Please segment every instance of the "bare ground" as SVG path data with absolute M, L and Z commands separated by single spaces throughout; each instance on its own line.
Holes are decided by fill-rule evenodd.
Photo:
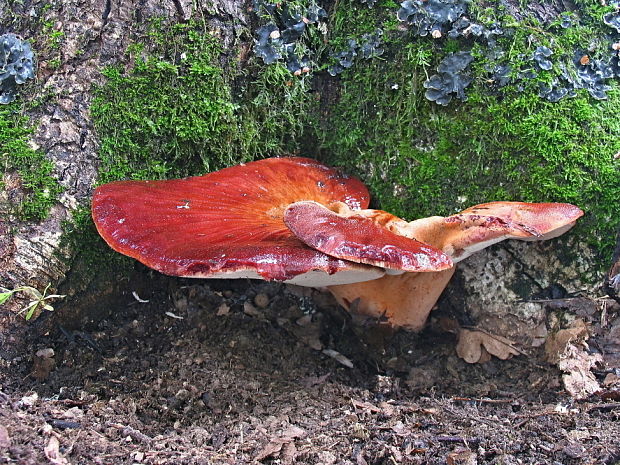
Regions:
M 612 464 L 620 462 L 620 395 L 611 387 L 584 401 L 574 401 L 563 391 L 560 372 L 542 360 L 540 352 L 471 366 L 455 356 L 453 336 L 432 327 L 421 334 L 382 334 L 371 325 L 354 323 L 324 295 L 259 282 L 177 281 L 160 291 L 113 310 L 110 319 L 74 331 L 57 325 L 43 336 L 34 325 L 27 350 L 9 357 L 5 346 L 0 371 L 0 463 L 39 464 L 203 464 L 207 463 L 338 464 Z M 597 373 L 600 382 L 620 374 L 618 370 L 608 366 Z M 33 356 L 39 349 L 54 349 L 54 356 L 45 355 Z M 605 318 L 614 319 L 617 308 L 612 306 Z

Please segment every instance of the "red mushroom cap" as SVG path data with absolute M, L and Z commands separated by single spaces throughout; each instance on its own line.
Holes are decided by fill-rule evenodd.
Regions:
M 572 227 L 575 223 L 584 213 L 581 209 L 574 205 L 566 203 L 531 203 L 508 201 L 497 201 L 474 206 L 462 211 L 459 215 L 477 215 L 497 218 L 509 225 L 515 232 L 519 229 L 528 234 L 522 234 L 514 233 L 517 238 L 524 240 L 540 240 L 553 238 L 562 234 Z
M 302 201 L 290 205 L 285 211 L 284 222 L 298 238 L 311 247 L 331 256 L 355 262 L 410 272 L 437 271 L 452 267 L 452 260 L 441 251 L 424 243 L 394 233 L 366 217 L 357 215 L 341 216 L 321 204 L 311 201 Z
M 290 281 L 311 286 L 320 286 L 338 282 L 355 282 L 378 278 L 384 270 L 340 260 L 308 247 L 293 235 L 283 222 L 283 212 L 289 204 L 302 200 L 313 200 L 327 205 L 335 201 L 343 202 L 355 209 L 368 207 L 369 193 L 360 181 L 310 159 L 302 158 L 271 158 L 229 168 L 203 176 L 163 181 L 123 181 L 106 184 L 96 189 L 92 204 L 92 214 L 99 233 L 114 250 L 137 259 L 148 266 L 169 275 L 188 277 L 243 277 Z

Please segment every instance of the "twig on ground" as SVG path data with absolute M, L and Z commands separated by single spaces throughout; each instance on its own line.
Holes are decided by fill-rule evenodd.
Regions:
M 153 441 L 153 439 L 145 434 L 129 426 L 124 425 L 116 423 L 109 423 L 107 425 L 121 430 L 121 434 L 124 436 L 128 436 L 135 440 L 139 442 L 149 443 Z

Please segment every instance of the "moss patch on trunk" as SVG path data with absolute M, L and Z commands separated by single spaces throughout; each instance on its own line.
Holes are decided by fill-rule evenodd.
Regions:
M 5 186 L 0 178 L 0 188 L 9 192 L 14 189 L 19 192 L 19 201 L 9 198 L 5 207 L 8 213 L 23 221 L 42 221 L 47 217 L 50 208 L 57 202 L 57 197 L 64 190 L 52 175 L 54 165 L 41 150 L 33 149 L 29 142 L 33 130 L 28 117 L 23 114 L 21 105 L 17 102 L 7 105 L 0 105 L 0 152 L 4 173 L 16 172 L 18 185 Z

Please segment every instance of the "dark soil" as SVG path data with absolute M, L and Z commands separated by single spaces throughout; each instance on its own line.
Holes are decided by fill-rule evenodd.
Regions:
M 28 353 L 2 361 L 0 391 L 0 463 L 39 464 L 243 464 L 247 463 L 354 464 L 611 464 L 620 462 L 620 404 L 614 390 L 577 403 L 562 390 L 561 373 L 534 354 L 503 361 L 495 359 L 482 365 L 468 365 L 455 356 L 453 335 L 430 328 L 421 334 L 382 334 L 372 325 L 351 321 L 325 294 L 266 283 L 235 281 L 171 281 L 170 288 L 151 295 L 139 295 L 149 303 L 134 302 L 93 327 L 75 331 L 57 327 L 45 335 L 32 336 Z M 45 347 L 55 350 L 52 358 L 34 354 Z M 598 374 L 601 380 L 614 371 L 609 369 Z

